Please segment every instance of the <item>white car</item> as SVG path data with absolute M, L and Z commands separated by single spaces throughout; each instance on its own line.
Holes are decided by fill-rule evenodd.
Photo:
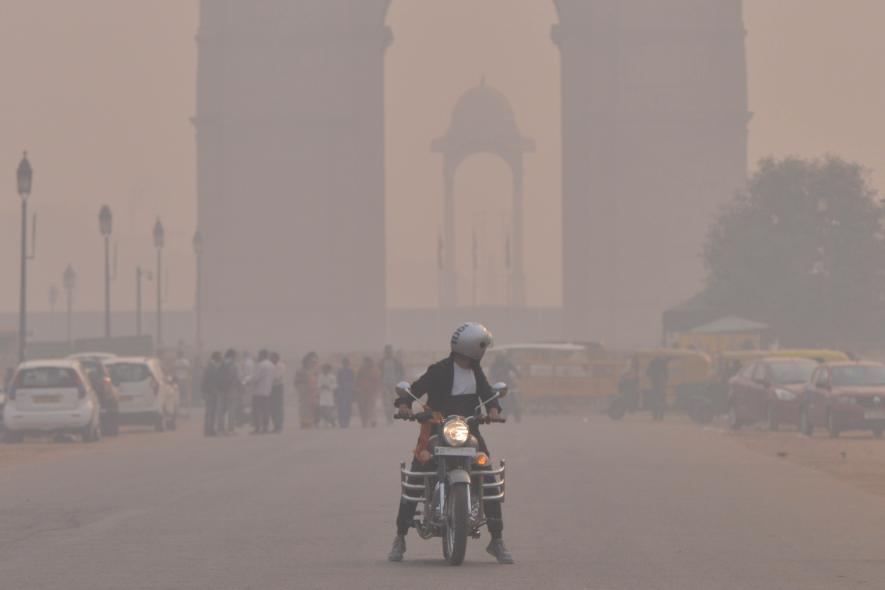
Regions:
M 157 358 L 139 357 L 125 358 L 119 357 L 104 361 L 110 373 L 112 381 L 120 389 L 119 424 L 132 424 L 153 425 L 157 431 L 176 429 L 178 411 L 180 402 L 178 389 L 170 378 L 166 376 Z
M 19 366 L 7 392 L 7 400 L 3 408 L 4 437 L 7 442 L 19 442 L 28 434 L 55 434 L 66 433 L 80 435 L 84 442 L 95 442 L 101 438 L 99 401 L 78 360 L 48 360 L 44 361 L 28 361 Z

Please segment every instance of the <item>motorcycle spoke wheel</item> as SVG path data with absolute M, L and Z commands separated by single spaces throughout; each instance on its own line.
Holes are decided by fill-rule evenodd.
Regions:
M 443 537 L 443 551 L 445 559 L 453 566 L 462 565 L 466 552 L 466 548 L 469 531 L 469 521 L 468 490 L 466 485 L 460 484 L 450 488 L 446 513 L 446 520 Z

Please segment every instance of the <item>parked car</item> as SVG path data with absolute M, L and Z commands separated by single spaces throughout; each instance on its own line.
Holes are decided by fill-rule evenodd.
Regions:
M 818 367 L 806 387 L 801 409 L 800 428 L 804 434 L 811 436 L 817 427 L 825 427 L 834 439 L 843 432 L 854 430 L 871 430 L 876 438 L 881 438 L 885 429 L 885 365 L 872 362 L 842 362 L 824 364 Z
M 704 424 L 711 422 L 716 416 L 727 414 L 729 410 L 729 381 L 739 372 L 753 362 L 767 358 L 801 358 L 820 362 L 835 362 L 851 360 L 844 352 L 822 349 L 774 349 L 772 350 L 750 350 L 724 351 L 714 356 L 714 368 L 713 375 L 703 388 L 685 390 L 686 395 L 680 395 L 677 400 L 677 407 L 682 410 L 696 422 Z
M 166 375 L 158 359 L 145 357 L 113 358 L 105 362 L 113 383 L 120 389 L 119 420 L 120 424 L 130 424 L 153 425 L 157 431 L 174 430 L 177 425 L 177 419 L 180 402 L 178 390 L 172 379 Z
M 814 361 L 804 358 L 784 358 L 772 357 L 758 360 L 747 365 L 729 380 L 728 399 L 730 429 L 737 430 L 743 426 L 764 421 L 770 430 L 778 430 L 780 423 L 789 423 L 798 427 L 800 419 L 801 397 L 806 384 L 819 364 Z
M 3 408 L 4 438 L 7 442 L 19 442 L 27 435 L 41 435 L 66 433 L 79 435 L 84 442 L 95 442 L 101 438 L 100 411 L 98 397 L 78 360 L 53 360 L 49 361 L 31 361 L 20 364 L 7 394 L 7 402 Z
M 116 355 L 105 353 L 79 353 L 68 358 L 80 361 L 94 389 L 98 395 L 101 412 L 101 427 L 103 435 L 116 436 L 119 432 L 119 407 L 120 393 L 118 388 L 113 383 L 109 372 L 105 364 L 109 360 L 116 358 Z

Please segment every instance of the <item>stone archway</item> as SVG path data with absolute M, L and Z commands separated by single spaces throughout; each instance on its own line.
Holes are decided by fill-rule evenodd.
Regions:
M 257 345 L 268 342 L 332 349 L 346 341 L 351 349 L 368 349 L 384 342 L 386 330 L 384 59 L 393 36 L 386 23 L 390 0 L 233 0 L 201 3 L 197 115 L 199 223 L 206 239 L 205 268 L 207 343 Z M 698 254 L 710 215 L 746 181 L 748 116 L 742 1 L 554 0 L 560 21 L 552 35 L 561 53 L 563 222 L 562 237 L 563 261 L 563 336 L 623 346 L 656 340 L 662 310 L 695 292 L 704 277 Z M 270 251 L 301 258 L 297 273 L 278 273 L 272 265 L 254 264 Z M 352 235 L 358 243 L 333 238 Z
M 433 151 L 443 156 L 444 203 L 443 210 L 443 262 L 440 303 L 444 307 L 452 308 L 457 306 L 457 274 L 455 248 L 455 179 L 458 167 L 470 156 L 481 153 L 491 153 L 501 158 L 509 166 L 512 176 L 512 217 L 510 226 L 509 253 L 511 279 L 508 299 L 510 306 L 521 307 L 525 306 L 524 231 L 523 213 L 524 169 L 523 160 L 525 153 L 533 151 L 535 147 L 534 141 L 523 136 L 520 132 L 514 112 L 509 102 L 501 92 L 485 83 L 484 77 L 479 85 L 466 91 L 459 99 L 455 107 L 447 134 L 434 140 L 431 145 Z

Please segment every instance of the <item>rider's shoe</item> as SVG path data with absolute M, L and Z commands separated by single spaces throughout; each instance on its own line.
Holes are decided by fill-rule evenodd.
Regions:
M 406 549 L 405 537 L 401 535 L 397 535 L 394 540 L 392 547 L 388 556 L 388 560 L 392 562 L 402 562 Z
M 502 539 L 492 539 L 486 550 L 491 555 L 495 557 L 500 564 L 513 564 L 514 562 L 512 555 L 506 547 Z

